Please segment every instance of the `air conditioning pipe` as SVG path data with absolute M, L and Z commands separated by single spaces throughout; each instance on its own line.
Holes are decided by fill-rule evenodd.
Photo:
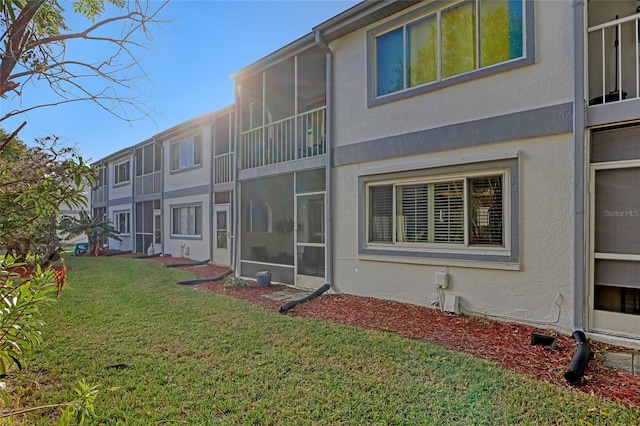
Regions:
M 576 352 L 567 369 L 564 374 L 564 377 L 567 382 L 574 385 L 580 383 L 589 360 L 590 356 L 590 351 L 587 339 L 584 332 L 577 330 L 572 333 L 572 336 L 578 344 Z

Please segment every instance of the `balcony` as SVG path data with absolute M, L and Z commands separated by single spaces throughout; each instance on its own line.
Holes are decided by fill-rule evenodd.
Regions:
M 238 82 L 239 100 L 239 131 L 238 164 L 243 170 L 320 156 L 324 155 L 326 150 L 326 54 L 310 39 L 306 47 L 289 56 L 283 52 L 284 57 L 270 58 L 267 68 L 261 68 L 254 73 L 248 73 Z
M 97 204 L 106 203 L 107 199 L 106 197 L 107 191 L 107 187 L 108 186 L 104 185 L 96 188 L 92 191 L 91 196 L 91 203 L 93 204 Z
M 233 162 L 233 152 L 223 154 L 214 156 L 214 184 L 220 184 L 225 183 L 232 182 L 233 178 L 232 170 Z
M 588 92 L 589 106 L 593 107 L 627 100 L 640 99 L 640 58 L 639 54 L 640 32 L 640 9 L 637 2 L 633 1 L 599 2 L 589 2 L 588 55 Z M 615 17 L 615 19 L 603 22 L 603 17 Z
M 162 174 L 159 170 L 158 172 L 151 173 L 135 177 L 135 196 L 140 196 L 158 194 L 162 191 Z
M 326 106 L 316 109 L 241 133 L 242 165 L 244 169 L 291 161 L 325 154 Z

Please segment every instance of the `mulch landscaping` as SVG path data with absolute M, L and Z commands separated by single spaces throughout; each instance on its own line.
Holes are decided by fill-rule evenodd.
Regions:
M 493 321 L 485 318 L 451 315 L 426 307 L 378 299 L 342 294 L 326 294 L 309 302 L 301 304 L 289 311 L 289 315 L 319 319 L 369 329 L 391 332 L 412 339 L 430 342 L 445 348 L 490 361 L 500 366 L 558 386 L 573 388 L 588 394 L 604 397 L 631 406 L 640 406 L 640 378 L 606 367 L 602 361 L 602 354 L 609 351 L 624 352 L 629 350 L 590 340 L 590 348 L 596 357 L 589 361 L 583 380 L 579 385 L 569 385 L 564 378 L 564 373 L 574 354 L 577 346 L 572 337 L 520 324 Z M 268 293 L 287 289 L 287 286 L 273 285 L 269 287 L 234 290 L 224 289 L 222 280 L 192 286 L 200 290 L 206 290 L 245 300 L 268 309 L 278 310 L 284 302 L 275 301 L 262 296 Z M 216 277 L 227 271 L 226 267 L 206 265 L 180 268 L 187 270 L 202 278 Z M 530 344 L 532 332 L 557 337 L 557 348 L 553 350 Z M 186 259 L 156 256 L 152 259 L 166 264 L 184 263 Z

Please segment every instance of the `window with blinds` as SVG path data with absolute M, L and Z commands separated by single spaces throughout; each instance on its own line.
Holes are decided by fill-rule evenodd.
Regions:
M 471 195 L 470 216 L 470 243 L 474 245 L 503 245 L 503 204 L 502 181 L 501 177 L 494 177 L 470 179 L 469 183 Z
M 446 181 L 403 184 L 399 182 L 384 184 L 373 184 L 368 187 L 369 204 L 368 209 L 368 242 L 412 246 L 416 244 L 432 244 L 500 246 L 504 246 L 503 203 L 502 189 L 503 183 L 503 175 L 451 179 Z

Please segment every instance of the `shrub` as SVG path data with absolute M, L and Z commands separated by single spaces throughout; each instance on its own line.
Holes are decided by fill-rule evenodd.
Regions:
M 238 277 L 233 276 L 227 278 L 224 282 L 223 287 L 226 289 L 240 289 L 251 288 L 255 287 L 255 282 L 245 279 Z

